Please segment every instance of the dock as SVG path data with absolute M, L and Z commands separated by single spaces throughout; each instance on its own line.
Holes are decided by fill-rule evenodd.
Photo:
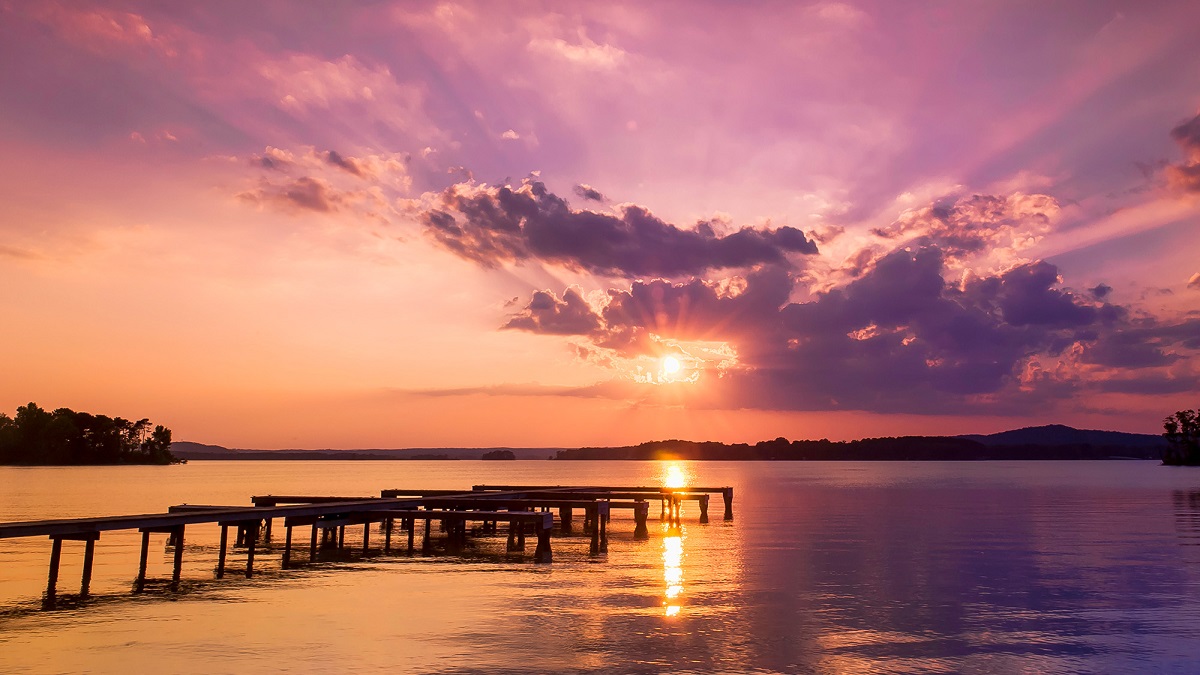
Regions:
M 569 540 L 576 534 L 575 513 L 583 515 L 578 531 L 585 537 L 590 556 L 602 556 L 608 552 L 608 530 L 613 510 L 632 511 L 635 541 L 649 539 L 648 522 L 651 501 L 661 502 L 661 519 L 674 529 L 682 524 L 682 502 L 695 501 L 699 509 L 699 523 L 707 524 L 710 496 L 720 493 L 724 502 L 724 520 L 733 520 L 732 487 L 704 487 L 477 485 L 468 490 L 393 488 L 381 490 L 379 496 L 286 495 L 254 495 L 248 505 L 174 505 L 163 513 L 0 523 L 0 538 L 49 537 L 51 545 L 47 586 L 41 602 L 44 609 L 55 609 L 63 541 L 82 541 L 85 545 L 79 599 L 89 597 L 95 545 L 103 532 L 135 530 L 141 533 L 140 558 L 132 592 L 145 593 L 150 535 L 167 533 L 167 547 L 173 549 L 171 591 L 179 590 L 187 526 L 214 525 L 221 529 L 215 579 L 225 577 L 230 528 L 235 528 L 235 546 L 246 549 L 245 578 L 253 578 L 255 558 L 261 544 L 270 544 L 274 521 L 281 521 L 285 531 L 280 566 L 284 570 L 294 567 L 293 528 L 308 528 L 307 564 L 317 563 L 319 548 L 344 549 L 346 527 L 363 526 L 362 554 L 370 553 L 372 527 L 378 524 L 384 542 L 377 552 L 432 553 L 432 523 L 438 523 L 448 553 L 462 553 L 469 537 L 500 536 L 500 524 L 504 523 L 505 551 L 514 554 L 525 551 L 526 534 L 537 538 L 532 562 L 545 565 L 552 562 L 551 534 L 557 529 L 559 538 Z M 392 546 L 396 535 L 403 538 L 398 546 Z M 422 533 L 417 543 L 418 522 Z M 473 531 L 467 524 L 479 523 Z

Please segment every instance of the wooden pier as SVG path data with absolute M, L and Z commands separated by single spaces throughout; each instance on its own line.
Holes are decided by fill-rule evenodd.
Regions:
M 586 486 L 473 486 L 471 490 L 423 489 L 384 489 L 379 497 L 311 495 L 261 495 L 251 497 L 251 506 L 207 505 L 175 505 L 165 513 L 0 523 L 0 539 L 23 537 L 47 537 L 52 541 L 47 585 L 42 604 L 47 610 L 55 607 L 63 541 L 83 541 L 85 546 L 79 598 L 89 597 L 95 544 L 103 531 L 138 530 L 142 536 L 134 593 L 145 592 L 150 534 L 168 533 L 168 546 L 173 548 L 171 590 L 179 590 L 186 528 L 190 525 L 219 525 L 220 539 L 215 578 L 225 577 L 229 528 L 236 528 L 235 546 L 246 549 L 245 577 L 252 578 L 258 546 L 271 541 L 273 520 L 282 520 L 286 532 L 280 567 L 286 570 L 293 566 L 293 527 L 309 527 L 308 563 L 318 561 L 318 538 L 322 547 L 344 549 L 346 526 L 363 526 L 362 553 L 369 554 L 372 525 L 380 523 L 384 540 L 380 553 L 393 553 L 392 539 L 397 530 L 406 536 L 406 552 L 416 552 L 417 522 L 424 524 L 419 550 L 425 555 L 431 551 L 431 522 L 439 523 L 449 553 L 462 552 L 469 536 L 468 522 L 481 523 L 476 534 L 483 536 L 498 534 L 500 523 L 506 523 L 506 552 L 524 552 L 526 534 L 536 536 L 535 563 L 552 563 L 551 534 L 557 524 L 560 538 L 575 534 L 575 512 L 582 513 L 581 533 L 587 536 L 590 556 L 607 553 L 610 516 L 614 509 L 631 510 L 635 525 L 633 539 L 649 539 L 647 524 L 651 500 L 661 501 L 662 519 L 672 527 L 680 527 L 683 501 L 695 501 L 699 508 L 699 523 L 707 523 L 710 495 L 722 494 L 726 520 L 732 520 L 733 488 L 687 488 Z

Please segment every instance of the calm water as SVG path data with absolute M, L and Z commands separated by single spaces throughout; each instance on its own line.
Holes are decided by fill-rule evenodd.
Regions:
M 217 526 L 188 527 L 182 593 L 128 594 L 137 569 L 138 534 L 106 533 L 97 545 L 92 601 L 83 607 L 38 612 L 51 545 L 44 539 L 0 540 L 0 671 L 11 672 L 393 672 L 667 671 L 1040 673 L 1200 672 L 1200 470 L 1164 468 L 1151 462 L 829 463 L 405 462 L 197 462 L 175 467 L 0 468 L 0 521 L 163 511 L 172 503 L 247 504 L 252 493 L 372 494 L 386 487 L 465 487 L 475 483 L 658 484 L 681 474 L 692 484 L 732 485 L 736 488 L 735 522 L 721 522 L 718 498 L 712 524 L 698 525 L 694 506 L 686 505 L 681 537 L 654 526 L 651 541 L 634 541 L 628 512 L 616 512 L 607 557 L 588 558 L 586 539 L 554 539 L 555 563 L 546 567 L 503 555 L 503 537 L 481 540 L 470 559 L 399 555 L 328 563 L 308 569 L 280 571 L 278 549 L 256 559 L 256 579 L 213 579 Z M 77 592 L 83 544 L 65 541 L 59 593 Z M 153 536 L 149 575 L 169 578 L 171 560 L 162 535 Z M 348 547 L 361 539 L 361 527 L 347 533 Z

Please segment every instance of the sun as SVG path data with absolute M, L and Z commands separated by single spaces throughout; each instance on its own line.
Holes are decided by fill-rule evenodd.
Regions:
M 666 356 L 662 362 L 662 368 L 665 374 L 671 375 L 680 371 L 681 365 L 678 359 L 671 356 Z

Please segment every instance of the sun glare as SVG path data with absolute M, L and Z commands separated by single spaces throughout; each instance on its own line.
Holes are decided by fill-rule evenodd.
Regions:
M 681 367 L 680 361 L 676 358 L 671 356 L 666 356 L 662 362 L 663 372 L 669 375 L 674 374 L 680 371 Z

